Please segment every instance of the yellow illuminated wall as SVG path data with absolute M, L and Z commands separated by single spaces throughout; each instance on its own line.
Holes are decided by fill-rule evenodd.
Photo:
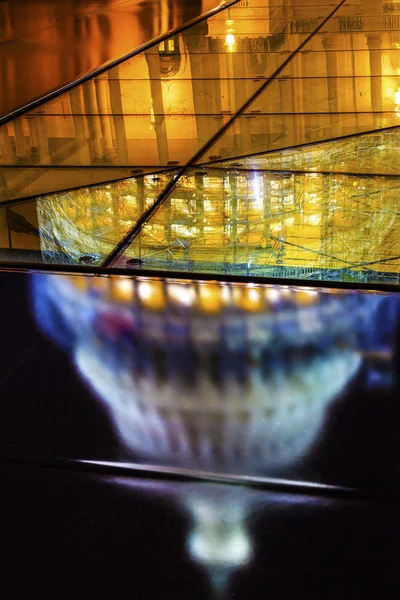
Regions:
M 291 2 L 245 0 L 225 9 L 91 79 L 0 128 L 3 196 L 7 201 L 35 194 L 42 255 L 47 262 L 78 262 L 89 255 L 95 264 L 102 264 L 127 233 L 131 244 L 112 264 L 123 267 L 130 258 L 140 267 L 299 276 L 345 270 L 336 277 L 384 277 L 397 281 L 398 263 L 397 196 L 398 192 L 400 133 L 400 26 L 394 4 L 345 2 L 334 14 L 335 5 Z M 134 229 L 140 216 L 161 196 L 163 201 L 138 230 Z M 175 184 L 163 192 L 175 173 Z

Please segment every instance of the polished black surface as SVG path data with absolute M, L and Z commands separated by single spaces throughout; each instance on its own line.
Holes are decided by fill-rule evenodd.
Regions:
M 137 598 L 150 599 L 267 598 L 275 599 L 301 597 L 332 599 L 395 598 L 399 592 L 397 560 L 399 549 L 399 512 L 394 506 L 378 503 L 324 499 L 314 496 L 279 494 L 230 486 L 204 484 L 176 484 L 163 480 L 119 478 L 52 470 L 1 467 L 2 491 L 0 498 L 0 512 L 2 524 L 2 589 L 4 596 L 11 599 L 34 598 Z M 207 496 L 220 518 L 220 529 L 229 515 L 229 508 L 224 508 L 233 493 L 237 506 L 247 502 L 248 512 L 243 520 L 246 534 L 251 543 L 252 553 L 247 563 L 229 571 L 221 583 L 221 572 L 191 558 L 188 543 L 195 524 L 189 506 Z M 225 539 L 225 550 L 229 553 L 229 539 Z
M 3 552 L 0 589 L 5 599 L 137 598 L 154 599 L 306 598 L 331 599 L 397 598 L 399 594 L 398 561 L 400 525 L 398 503 L 399 407 L 399 353 L 398 294 L 383 294 L 383 305 L 354 330 L 338 349 L 350 347 L 360 358 L 360 366 L 349 385 L 325 407 L 321 427 L 295 463 L 274 470 L 275 486 L 271 485 L 268 468 L 256 486 L 213 483 L 207 479 L 171 476 L 130 470 L 130 463 L 149 464 L 139 451 L 130 449 L 113 421 L 112 408 L 87 384 L 76 362 L 76 339 L 87 339 L 87 345 L 96 356 L 99 339 L 103 343 L 102 368 L 116 370 L 123 356 L 149 355 L 148 338 L 134 335 L 115 311 L 113 302 L 106 303 L 109 312 L 99 313 L 96 297 L 78 287 L 72 303 L 67 307 L 64 296 L 49 296 L 54 276 L 1 273 L 0 348 L 0 470 L 2 481 L 0 511 Z M 0 74 L 3 82 L 0 114 L 8 112 L 201 12 L 200 3 L 154 0 L 139 2 L 34 2 L 0 1 L 0 15 L 5 26 L 0 48 Z M 166 343 L 178 357 L 171 368 L 192 374 L 196 368 L 169 330 Z M 318 370 L 309 372 L 316 402 L 333 376 L 326 370 L 323 377 Z M 315 492 L 294 494 L 286 479 L 301 485 L 315 485 Z M 319 340 L 322 349 L 332 345 L 333 324 L 326 322 L 326 338 Z M 90 327 L 78 336 L 76 322 L 83 323 L 86 315 Z M 293 440 L 313 425 L 311 420 L 291 435 Z M 231 377 L 236 365 L 226 366 L 231 355 L 227 353 L 224 373 Z M 160 461 L 166 469 L 184 457 Z M 292 368 L 293 353 L 286 353 L 288 373 Z M 81 464 L 89 461 L 114 463 L 110 466 Z M 151 369 L 144 359 L 139 368 L 148 374 Z M 370 311 L 369 293 L 365 293 L 365 309 Z M 245 356 L 245 370 L 255 365 Z M 133 389 L 128 386 L 127 400 L 132 402 Z M 294 311 L 301 323 L 303 308 Z M 217 380 L 221 375 L 217 368 L 212 370 Z M 249 377 L 241 365 L 240 376 Z
M 112 421 L 112 413 L 83 382 L 73 360 L 71 331 L 49 303 L 38 321 L 38 305 L 55 276 L 9 273 L 2 273 L 0 389 L 0 472 L 2 479 L 0 510 L 3 549 L 1 585 L 4 597 L 18 600 L 26 598 L 104 598 L 183 599 L 280 598 L 303 597 L 331 599 L 396 598 L 400 591 L 397 563 L 399 549 L 398 464 L 399 435 L 397 375 L 387 381 L 388 369 L 366 371 L 378 378 L 378 386 L 365 386 L 366 369 L 361 370 L 348 393 L 330 406 L 318 441 L 293 467 L 276 472 L 276 480 L 212 482 L 206 474 L 196 478 L 189 472 L 168 474 L 168 461 L 163 475 L 148 469 L 142 455 L 130 452 Z M 101 320 L 115 336 L 116 320 Z M 81 280 L 74 279 L 79 298 L 85 298 Z M 398 365 L 397 339 L 394 335 L 393 366 Z M 296 493 L 285 477 L 297 482 L 302 493 Z M 130 462 L 141 463 L 142 473 L 130 468 Z M 79 301 L 69 318 L 79 318 Z M 388 317 L 380 313 L 382 333 Z

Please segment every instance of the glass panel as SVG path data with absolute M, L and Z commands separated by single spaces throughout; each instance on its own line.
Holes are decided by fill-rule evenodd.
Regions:
M 128 168 L 74 167 L 6 167 L 0 169 L 0 204 L 5 201 L 24 198 L 69 189 L 72 183 L 77 187 L 116 180 L 148 172 L 154 172 L 154 169 L 138 168 Z
M 0 257 L 1 261 L 16 261 L 41 262 L 40 241 L 36 208 L 34 202 L 28 202 L 9 207 L 0 206 Z
M 307 43 L 301 51 L 305 52 L 331 51 L 335 53 L 342 50 L 355 51 L 369 50 L 373 51 L 378 50 L 387 50 L 392 51 L 398 48 L 399 40 L 399 33 L 396 31 L 385 31 L 379 30 L 364 33 L 355 27 L 344 33 L 334 33 L 326 31 L 316 33 Z
M 227 112 L 236 112 L 244 102 L 244 98 L 250 97 L 260 87 L 261 79 L 254 79 L 253 74 L 248 78 L 236 77 L 236 63 L 233 58 L 231 68 L 226 71 L 227 78 L 218 78 L 218 81 L 203 79 L 196 79 L 196 89 L 193 88 L 193 80 L 189 78 L 154 79 L 150 80 L 138 79 L 124 79 L 121 83 L 122 114 L 125 118 L 133 116 L 158 116 L 175 114 L 179 115 L 196 114 L 220 114 L 223 109 Z M 46 115 L 62 118 L 82 115 L 86 111 L 82 95 L 74 102 L 57 99 L 46 105 Z M 90 86 L 96 87 L 106 85 L 106 80 L 95 79 L 93 84 L 92 80 L 82 86 L 83 90 Z M 106 106 L 103 113 L 98 117 L 100 124 L 103 116 L 112 117 L 111 106 Z M 194 98 L 194 93 L 201 90 L 201 101 Z M 34 111 L 30 114 L 40 114 Z
M 396 93 L 399 77 L 357 77 L 294 78 L 288 79 L 284 77 L 275 79 L 251 105 L 246 113 L 277 113 L 352 113 L 395 112 L 396 106 Z M 291 64 L 293 70 L 299 65 Z M 400 120 L 397 116 L 399 124 Z
M 140 234 L 116 265 L 121 266 L 133 264 L 136 268 L 250 275 L 366 281 L 398 281 L 400 266 L 400 223 L 398 212 L 399 178 L 309 174 L 228 172 L 214 170 L 206 171 L 192 171 L 181 183 L 166 202 L 144 226 Z
M 293 57 L 275 80 L 271 82 L 247 110 L 246 120 L 241 116 L 198 162 L 202 162 L 210 156 L 228 158 L 258 152 L 269 151 L 376 130 L 400 124 L 400 64 L 394 52 L 386 53 L 382 48 L 383 36 L 373 37 L 362 34 L 324 35 L 319 33 L 305 45 L 302 52 Z M 364 50 L 354 50 L 353 37 L 362 36 Z M 350 73 L 346 78 L 340 73 Z M 263 118 L 262 114 L 271 114 Z
M 0 34 L 2 43 L 0 47 L 0 62 L 2 71 L 2 84 L 0 102 L 0 115 L 7 114 L 85 74 L 105 63 L 132 51 L 139 46 L 198 15 L 203 10 L 202 1 L 189 2 L 179 1 L 177 5 L 163 1 L 162 6 L 159 1 L 118 0 L 84 1 L 67 0 L 51 3 L 32 0 L 8 3 L 1 0 L 0 5 Z
M 123 237 L 135 224 L 144 211 L 148 209 L 170 180 L 174 172 L 130 178 L 111 183 L 61 192 L 36 198 L 25 203 L 15 203 L 11 206 L 0 207 L 0 238 L 2 245 L 1 257 L 3 261 L 21 261 L 69 264 L 98 265 L 114 248 Z
M 251 114 L 240 117 L 211 148 L 207 149 L 207 155 L 200 158 L 198 162 L 204 164 L 209 160 L 214 160 L 239 157 L 243 155 L 282 149 L 291 147 L 355 134 L 398 125 L 399 119 L 395 112 L 387 113 L 320 114 L 310 115 L 299 114 L 287 115 L 273 115 L 267 116 Z
M 236 76 L 244 78 L 252 78 L 256 76 L 269 77 L 308 36 L 308 33 L 289 34 L 284 30 L 278 33 L 267 35 L 257 32 L 243 37 L 227 34 L 214 37 L 202 36 L 193 36 L 189 30 L 181 35 L 179 46 L 176 56 L 164 55 L 163 48 L 155 47 L 146 51 L 146 55 L 140 55 L 131 59 L 95 79 L 124 80 L 137 79 L 148 80 L 148 64 L 150 60 L 157 68 L 152 68 L 151 79 L 176 80 L 184 78 L 194 79 L 201 78 L 223 78 L 225 72 L 230 76 Z M 265 53 L 270 54 L 266 58 Z M 234 75 L 232 69 L 234 65 Z
M 340 41 L 345 38 L 339 38 L 334 45 L 335 49 L 330 49 L 326 43 L 327 49 L 311 51 L 308 44 L 304 47 L 308 50 L 301 51 L 297 54 L 296 59 L 301 59 L 301 77 L 321 77 L 330 78 L 355 76 L 364 77 L 378 77 L 383 74 L 386 77 L 393 77 L 398 80 L 400 65 L 399 58 L 397 49 L 356 50 L 341 49 Z M 285 69 L 285 78 L 298 77 L 298 69 L 294 68 L 296 61 L 289 63 Z
M 284 7 L 260 5 L 256 2 L 247 2 L 245 7 L 239 3 L 232 9 L 227 8 L 218 14 L 155 46 L 39 107 L 0 128 L 2 166 L 98 166 L 111 167 L 127 166 L 156 168 L 184 164 L 221 128 L 230 114 L 234 114 L 262 84 L 316 28 L 323 18 L 332 11 L 332 5 L 298 9 L 298 19 L 294 20 Z M 306 25 L 300 17 L 311 14 Z
M 275 152 L 246 157 L 241 157 L 233 161 L 219 162 L 214 165 L 226 169 L 232 169 L 310 171 L 319 171 L 355 174 L 377 174 L 400 175 L 400 128 L 394 128 L 386 131 L 380 131 L 369 134 L 359 135 L 346 139 L 342 139 Z
M 68 166 L 137 166 L 168 167 L 179 163 L 184 164 L 222 125 L 227 118 L 222 115 L 210 116 L 182 114 L 164 116 L 153 113 L 150 106 L 147 115 L 123 116 L 124 137 L 122 141 L 114 136 L 115 127 L 108 115 L 95 116 L 78 115 L 61 117 L 49 115 L 36 115 L 19 119 L 21 139 L 17 139 L 16 120 L 11 124 L 14 128 L 13 135 L 7 136 L 5 152 L 12 164 L 32 166 L 32 153 L 36 150 L 37 163 L 41 165 Z M 32 147 L 35 138 L 31 132 L 33 128 L 47 130 L 46 137 L 37 138 L 36 146 Z M 107 122 L 107 131 L 104 127 L 104 118 Z

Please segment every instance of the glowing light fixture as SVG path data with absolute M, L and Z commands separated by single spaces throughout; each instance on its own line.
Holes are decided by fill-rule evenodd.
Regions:
M 235 48 L 236 44 L 236 39 L 233 30 L 232 26 L 234 21 L 230 19 L 226 21 L 227 29 L 227 31 L 225 39 L 225 45 L 226 45 L 229 52 L 233 52 Z
M 400 117 L 400 84 L 394 94 L 395 104 L 396 104 L 395 109 L 396 116 Z
M 231 33 L 227 33 L 226 35 L 225 42 L 226 46 L 227 46 L 229 51 L 232 52 L 236 43 L 235 36 Z

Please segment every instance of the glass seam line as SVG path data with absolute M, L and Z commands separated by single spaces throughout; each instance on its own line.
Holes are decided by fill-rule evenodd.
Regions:
M 354 488 L 343 485 L 334 485 L 302 480 L 280 479 L 271 477 L 243 476 L 238 476 L 234 474 L 217 474 L 201 471 L 166 467 L 134 463 L 58 458 L 54 459 L 38 458 L 16 455 L 0 455 L 0 468 L 18 467 L 38 471 L 42 470 L 75 473 L 81 473 L 100 474 L 107 478 L 111 476 L 134 480 L 140 479 L 145 480 L 150 479 L 158 481 L 191 482 L 211 482 L 215 486 L 222 484 L 228 484 L 232 486 L 242 486 L 245 482 L 247 487 L 265 494 L 272 492 L 284 494 L 298 494 L 317 497 L 339 498 L 351 501 L 366 501 L 376 504 L 390 506 L 394 503 L 398 504 L 398 495 L 367 488 Z
M 333 16 L 342 6 L 347 0 L 341 0 L 335 8 L 301 44 L 290 55 L 260 87 L 238 110 L 228 121 L 225 125 L 220 128 L 192 157 L 180 170 L 176 176 L 171 180 L 160 194 L 151 207 L 144 212 L 138 220 L 136 224 L 123 238 L 101 264 L 102 268 L 112 266 L 116 258 L 130 246 L 133 241 L 140 233 L 144 224 L 151 218 L 158 209 L 171 195 L 180 179 L 184 176 L 189 168 L 195 165 L 198 161 L 247 109 L 277 77 L 286 67 L 290 62 Z
M 0 198 L 0 208 L 10 206 L 17 204 L 22 204 L 33 201 L 40 198 L 81 190 L 97 188 L 101 186 L 105 186 L 132 179 L 144 176 L 154 176 L 168 174 L 177 170 L 172 167 L 167 167 L 163 169 L 159 167 L 149 167 L 149 169 L 155 169 L 143 174 L 133 174 L 114 179 L 97 182 L 86 185 L 80 185 L 66 189 L 56 190 L 50 192 L 39 194 L 34 194 L 20 198 L 12 198 L 2 201 Z M 133 167 L 120 167 L 128 169 Z M 83 169 L 88 167 L 79 167 Z M 45 169 L 49 167 L 41 167 Z M 66 169 L 72 167 L 65 167 Z M 26 169 L 28 167 L 22 167 Z
M 387 114 L 391 115 L 394 111 L 385 110 L 353 111 L 301 111 L 295 112 L 291 111 L 283 112 L 279 112 L 275 111 L 267 112 L 259 110 L 254 112 L 245 113 L 244 117 L 253 117 L 276 116 L 284 117 L 287 116 L 300 116 L 339 115 L 383 115 Z M 221 113 L 191 112 L 174 112 L 162 113 L 154 112 L 154 116 L 166 118 L 171 117 L 183 117 L 187 118 L 202 117 L 215 118 L 220 119 L 231 114 L 231 111 L 219 112 Z M 115 116 L 132 117 L 148 117 L 147 113 L 141 112 L 128 112 L 124 113 L 84 113 L 70 113 L 66 116 L 91 117 L 106 116 L 111 117 Z M 48 118 L 58 117 L 66 117 L 61 113 L 52 113 L 44 115 Z M 43 117 L 38 113 L 33 113 L 31 117 Z M 397 125 L 390 127 L 399 127 Z M 237 113 L 234 111 L 233 116 Z M 276 81 L 280 81 L 278 78 Z
M 219 166 L 225 163 L 215 161 L 200 166 L 207 169 L 210 172 L 227 172 L 233 169 L 241 173 L 247 173 L 256 170 L 261 173 L 271 174 L 279 176 L 284 174 L 297 175 L 309 175 L 309 174 L 334 177 L 339 176 L 355 177 L 365 179 L 372 179 L 379 178 L 383 179 L 396 180 L 400 179 L 400 173 L 367 173 L 357 172 L 320 170 L 316 171 L 288 168 L 262 168 L 253 169 L 250 167 L 237 167 L 233 164 L 229 166 Z M 148 171 L 150 172 L 138 175 L 132 175 L 120 178 L 93 183 L 85 186 L 79 186 L 68 188 L 68 192 L 86 189 L 90 190 L 96 188 L 139 177 L 161 175 L 168 174 L 176 169 L 171 169 Z M 44 194 L 35 194 L 21 198 L 17 198 L 0 201 L 0 208 L 10 206 L 16 206 L 28 203 L 40 198 L 44 198 L 50 195 L 61 194 L 67 190 L 58 190 Z M 233 157 L 228 162 L 234 161 L 238 158 L 253 158 L 254 154 L 249 156 Z
M 239 0 L 227 0 L 227 1 L 185 23 L 165 33 L 159 35 L 140 45 L 134 50 L 122 56 L 112 60 L 68 83 L 63 86 L 58 88 L 15 110 L 0 116 L 0 126 L 5 124 L 43 104 L 84 83 L 132 58 L 137 55 L 171 37 L 185 31 L 189 28 L 194 26 L 236 4 Z
M 393 125 L 383 128 L 370 130 L 349 134 L 343 135 L 339 137 L 328 138 L 324 140 L 317 140 L 300 144 L 263 151 L 260 151 L 249 154 L 239 155 L 229 158 L 216 161 L 212 161 L 208 163 L 199 163 L 199 167 L 204 166 L 217 165 L 227 161 L 258 157 L 266 155 L 265 156 L 279 152 L 288 152 L 292 150 L 305 149 L 315 146 L 329 144 L 333 142 L 339 142 L 365 136 L 371 136 L 375 134 L 386 133 L 400 128 L 400 125 Z M 311 113 L 294 113 L 307 116 Z M 339 115 L 345 113 L 328 113 L 331 115 Z M 354 113 L 357 114 L 370 114 L 368 113 Z M 322 113 L 314 113 L 318 115 Z
M 105 276 L 122 276 L 126 278 L 146 278 L 159 279 L 197 281 L 215 281 L 225 283 L 253 283 L 276 286 L 286 285 L 295 288 L 302 288 L 341 289 L 352 291 L 364 291 L 376 293 L 383 293 L 392 292 L 399 295 L 399 285 L 387 282 L 351 282 L 322 279 L 296 279 L 285 277 L 273 277 L 253 275 L 237 275 L 229 273 L 213 273 L 176 271 L 156 270 L 158 271 L 144 269 L 139 272 L 135 272 L 119 267 L 106 268 L 99 266 L 86 266 L 74 264 L 54 264 L 51 270 L 48 264 L 32 263 L 28 261 L 18 262 L 9 262 L 0 260 L 0 271 L 12 272 L 65 274 L 72 275 L 76 274 L 90 277 Z M 316 269 L 317 274 L 322 269 Z M 396 274 L 396 281 L 398 281 L 398 274 Z
M 200 166 L 212 172 L 235 170 L 241 173 L 250 173 L 254 171 L 261 173 L 283 175 L 281 174 L 300 175 L 307 175 L 314 174 L 324 176 L 344 176 L 361 178 L 366 179 L 373 179 L 378 177 L 384 179 L 400 179 L 400 173 L 364 173 L 344 171 L 316 170 L 318 171 L 311 170 L 278 167 L 272 168 L 261 168 L 244 167 L 233 164 L 229 166 L 218 166 L 218 164 L 224 165 L 222 164 L 224 163 L 212 162 Z M 246 157 L 240 157 L 243 158 L 253 158 L 253 155 Z M 236 160 L 233 157 L 228 162 Z

